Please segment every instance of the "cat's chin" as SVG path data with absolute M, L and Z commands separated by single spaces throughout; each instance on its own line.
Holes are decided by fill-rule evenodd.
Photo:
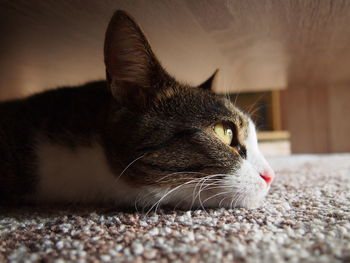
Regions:
M 188 210 L 197 209 L 204 209 L 227 208 L 225 209 L 239 208 L 254 209 L 260 206 L 268 191 L 268 186 L 263 189 L 259 189 L 259 191 L 251 191 L 240 193 L 236 193 L 232 191 L 225 191 L 225 194 L 221 194 L 224 192 L 208 191 L 203 190 L 200 194 L 193 192 L 193 189 L 188 189 L 171 192 L 171 189 L 157 189 L 155 188 L 151 190 L 152 194 L 147 196 L 153 196 L 150 200 L 143 199 L 152 209 L 156 210 L 161 207 L 170 207 L 174 209 Z
M 241 208 L 254 209 L 260 207 L 267 193 L 268 192 L 262 192 L 258 195 L 255 191 L 254 193 L 247 193 L 243 195 L 239 196 L 238 196 L 234 194 L 232 195 L 236 197 L 227 198 L 227 201 L 221 203 L 219 202 L 210 204 L 210 207 L 213 208 L 221 207 L 229 209 L 236 208 Z
M 254 209 L 258 208 L 262 205 L 265 195 L 264 195 L 260 197 L 253 196 L 255 197 L 249 197 L 243 201 L 236 205 L 238 206 L 235 206 L 241 208 Z

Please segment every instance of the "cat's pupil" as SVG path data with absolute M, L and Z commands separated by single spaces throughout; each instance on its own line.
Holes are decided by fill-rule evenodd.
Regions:
M 229 128 L 225 130 L 227 135 L 229 136 L 230 140 L 231 142 L 233 138 L 233 133 L 231 129 Z

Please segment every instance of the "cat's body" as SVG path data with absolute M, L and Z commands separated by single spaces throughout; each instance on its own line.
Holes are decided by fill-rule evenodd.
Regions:
M 38 172 L 41 168 L 40 152 L 42 147 L 51 144 L 74 150 L 84 146 L 91 146 L 97 139 L 101 140 L 101 135 L 105 125 L 108 108 L 111 98 L 106 86 L 106 82 L 95 82 L 80 87 L 72 88 L 63 88 L 52 90 L 23 99 L 11 101 L 0 104 L 0 129 L 1 135 L 0 140 L 1 156 L 0 169 L 1 173 L 0 180 L 0 194 L 8 199 L 17 199 L 35 193 L 40 179 Z M 60 162 L 61 156 L 57 155 L 55 161 Z
M 178 83 L 159 64 L 142 32 L 133 20 L 122 11 L 117 11 L 113 17 L 106 34 L 105 51 L 105 60 L 107 72 L 107 82 L 94 82 L 78 87 L 60 88 L 20 100 L 0 103 L 0 196 L 2 201 L 29 202 L 41 203 L 46 202 L 84 203 L 107 202 L 122 206 L 133 206 L 150 207 L 164 204 L 186 208 L 202 206 L 217 207 L 256 206 L 266 194 L 274 173 L 258 150 L 254 125 L 248 117 L 229 102 L 210 91 L 212 78 L 199 87 L 191 87 Z

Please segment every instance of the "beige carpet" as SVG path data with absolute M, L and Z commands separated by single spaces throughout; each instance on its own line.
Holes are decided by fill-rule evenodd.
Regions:
M 23 262 L 79 262 L 92 261 L 115 262 L 140 262 L 144 261 L 163 262 L 280 262 L 350 262 L 350 154 L 343 155 L 307 156 L 296 156 L 271 159 L 271 163 L 277 172 L 278 176 L 265 203 L 260 209 L 252 210 L 241 209 L 229 210 L 221 209 L 205 211 L 171 212 L 161 211 L 157 214 L 151 214 L 145 217 L 140 214 L 101 209 L 80 209 L 45 208 L 37 209 L 24 207 L 18 208 L 0 208 L 0 261 Z

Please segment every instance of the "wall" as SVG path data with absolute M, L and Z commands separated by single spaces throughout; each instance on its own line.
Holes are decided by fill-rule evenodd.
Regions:
M 319 86 L 306 87 L 302 86 L 296 87 L 292 87 L 282 92 L 282 115 L 284 127 L 289 130 L 291 134 L 292 152 L 297 153 L 315 153 L 338 152 L 350 152 L 350 141 L 349 137 L 350 133 L 350 85 L 327 86 L 317 85 Z
M 163 65 L 180 80 L 193 84 L 198 84 L 210 76 L 215 69 L 220 68 L 218 85 L 215 90 L 220 93 L 255 91 L 289 88 L 282 97 L 285 104 L 283 115 L 286 127 L 292 132 L 293 152 L 323 152 L 350 151 L 348 135 L 350 131 L 347 113 L 349 109 L 349 86 L 338 83 L 350 83 L 350 1 L 317 0 L 313 1 L 299 0 L 215 0 L 177 0 L 147 1 L 139 0 L 91 1 L 69 0 L 18 0 L 0 1 L 0 100 L 20 97 L 61 85 L 76 85 L 91 80 L 103 78 L 105 74 L 102 55 L 104 34 L 109 19 L 115 9 L 123 9 L 131 13 L 142 26 L 150 40 L 151 44 Z

